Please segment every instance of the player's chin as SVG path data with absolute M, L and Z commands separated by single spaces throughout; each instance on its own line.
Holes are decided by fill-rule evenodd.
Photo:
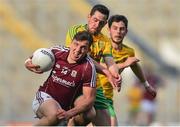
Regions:
M 96 32 L 97 31 L 92 30 L 88 32 L 90 32 L 90 34 L 94 35 Z
M 81 56 L 77 55 L 79 56 L 75 56 L 74 55 L 73 60 L 76 61 L 80 60 Z
M 115 42 L 121 42 L 122 39 L 120 38 L 114 38 Z
M 97 34 L 99 31 L 96 29 L 92 28 L 89 32 L 93 35 Z

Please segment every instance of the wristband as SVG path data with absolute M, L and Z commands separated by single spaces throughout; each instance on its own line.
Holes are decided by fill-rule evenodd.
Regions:
M 150 86 L 148 82 L 149 81 L 146 81 L 143 83 L 145 87 L 149 87 Z

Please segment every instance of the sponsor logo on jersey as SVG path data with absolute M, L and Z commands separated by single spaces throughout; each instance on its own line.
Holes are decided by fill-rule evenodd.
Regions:
M 100 49 L 104 50 L 105 48 L 104 41 L 98 41 L 98 45 L 99 49 Z
M 71 82 L 64 79 L 58 77 L 54 75 L 52 75 L 53 82 L 57 83 L 64 86 L 69 88 L 70 87 L 75 87 L 75 82 L 73 81 Z

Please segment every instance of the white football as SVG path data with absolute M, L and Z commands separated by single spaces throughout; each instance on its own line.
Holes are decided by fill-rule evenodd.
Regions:
M 45 48 L 40 48 L 38 49 L 33 53 L 32 62 L 34 65 L 38 65 L 40 66 L 40 70 L 44 72 L 49 71 L 53 66 L 55 62 L 55 58 L 53 53 L 52 53 L 51 49 Z

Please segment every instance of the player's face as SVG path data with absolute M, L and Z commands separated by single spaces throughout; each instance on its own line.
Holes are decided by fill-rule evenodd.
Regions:
M 91 34 L 95 34 L 94 35 L 99 33 L 105 25 L 107 22 L 107 16 L 103 14 L 98 11 L 97 11 L 91 16 L 90 14 L 88 17 L 88 30 Z
M 88 53 L 89 49 L 89 42 L 87 40 L 79 41 L 78 41 L 74 39 L 70 46 L 70 59 L 75 62 L 79 61 L 81 59 Z
M 113 22 L 110 28 L 109 27 L 110 36 L 113 42 L 117 43 L 121 43 L 123 39 L 127 32 L 127 29 L 124 23 L 125 22 L 119 21 L 121 22 Z

